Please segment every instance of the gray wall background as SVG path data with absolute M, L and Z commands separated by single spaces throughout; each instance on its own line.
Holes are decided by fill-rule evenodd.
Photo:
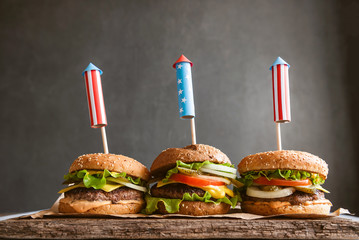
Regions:
M 185 146 L 191 142 L 189 121 L 178 119 L 175 70 L 171 66 L 183 52 L 194 64 L 193 74 L 198 142 L 216 146 L 226 153 L 236 165 L 248 154 L 276 149 L 276 142 L 272 108 L 271 74 L 268 68 L 279 55 L 290 64 L 290 83 L 292 114 L 292 123 L 282 125 L 283 148 L 308 151 L 325 159 L 329 165 L 330 173 L 325 187 L 332 192 L 326 196 L 334 203 L 334 208 L 345 207 L 358 214 L 359 188 L 358 168 L 359 130 L 357 65 L 358 47 L 358 2 L 350 1 L 163 1 L 10 1 L 1 0 L 0 5 L 0 145 L 1 158 L 0 212 L 14 212 L 49 208 L 58 196 L 57 191 L 62 188 L 62 178 L 75 158 L 81 154 L 102 151 L 100 130 L 90 128 L 84 81 L 81 73 L 90 61 L 103 70 L 102 81 L 108 121 L 107 133 L 110 151 L 130 156 L 150 167 L 152 161 L 164 148 Z

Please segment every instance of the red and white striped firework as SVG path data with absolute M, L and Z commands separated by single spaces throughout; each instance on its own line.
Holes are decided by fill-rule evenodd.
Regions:
M 105 126 L 107 126 L 107 122 L 104 103 L 103 94 L 102 90 L 101 77 L 102 71 L 94 65 L 91 62 L 88 67 L 84 70 L 83 74 L 85 79 L 89 110 L 91 125 L 92 128 L 99 128 Z
M 272 77 L 273 99 L 274 121 L 278 123 L 290 122 L 291 120 L 290 98 L 289 87 L 289 79 L 288 70 L 290 66 L 289 64 L 285 62 L 282 58 L 278 57 L 270 68 L 272 72 Z
M 107 126 L 107 120 L 106 116 L 103 96 L 102 85 L 101 80 L 102 70 L 98 68 L 94 65 L 91 62 L 86 69 L 82 73 L 85 79 L 89 110 L 90 119 L 92 128 L 101 128 L 102 139 L 103 143 L 104 153 L 109 153 L 108 148 L 105 126 Z

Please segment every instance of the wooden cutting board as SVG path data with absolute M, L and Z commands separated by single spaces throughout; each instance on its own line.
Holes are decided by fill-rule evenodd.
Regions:
M 223 218 L 164 218 L 160 219 L 148 218 L 124 219 L 126 218 L 83 218 L 48 217 L 41 219 L 11 219 L 0 222 L 0 238 L 35 239 L 176 239 L 228 239 L 251 238 L 294 239 L 312 239 L 316 238 L 325 239 L 359 239 L 359 222 L 339 217 L 319 219 L 299 219 L 277 218 L 250 220 Z

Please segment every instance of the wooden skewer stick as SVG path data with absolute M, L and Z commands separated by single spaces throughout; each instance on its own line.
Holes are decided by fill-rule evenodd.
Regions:
M 277 139 L 277 148 L 278 150 L 282 150 L 281 136 L 280 123 L 276 123 L 276 127 Z
M 196 144 L 196 137 L 195 122 L 194 118 L 195 117 L 191 118 L 191 127 L 192 143 L 193 145 Z
M 107 154 L 109 153 L 108 148 L 107 139 L 106 134 L 105 127 L 101 127 L 102 140 L 103 142 L 104 153 Z

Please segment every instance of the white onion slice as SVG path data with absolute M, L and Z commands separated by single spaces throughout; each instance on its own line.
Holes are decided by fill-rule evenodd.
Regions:
M 118 183 L 130 188 L 140 191 L 145 192 L 147 192 L 147 188 L 142 186 L 136 185 L 127 181 L 123 180 L 119 178 L 114 178 L 111 177 L 107 179 L 110 180 L 110 181 Z
M 236 178 L 236 175 L 235 174 L 223 172 L 210 169 L 205 168 L 201 168 L 200 171 L 213 174 L 220 176 L 226 177 L 234 179 Z
M 234 168 L 226 166 L 214 164 L 207 164 L 205 165 L 204 165 L 200 168 L 203 169 L 203 168 L 210 169 L 220 171 L 228 172 L 231 173 L 236 174 L 236 171 L 238 171 Z
M 130 183 L 124 183 L 122 184 L 130 188 L 144 192 L 147 192 L 147 188 L 145 187 L 144 187 Z
M 231 181 L 230 180 L 226 178 L 213 176 L 205 175 L 192 175 L 193 177 L 205 179 L 210 180 L 218 181 L 223 182 L 227 185 L 231 184 Z
M 263 191 L 256 187 L 251 186 L 247 188 L 246 194 L 251 197 L 262 198 L 277 198 L 289 196 L 295 192 L 295 188 L 291 187 L 287 187 L 276 191 Z

